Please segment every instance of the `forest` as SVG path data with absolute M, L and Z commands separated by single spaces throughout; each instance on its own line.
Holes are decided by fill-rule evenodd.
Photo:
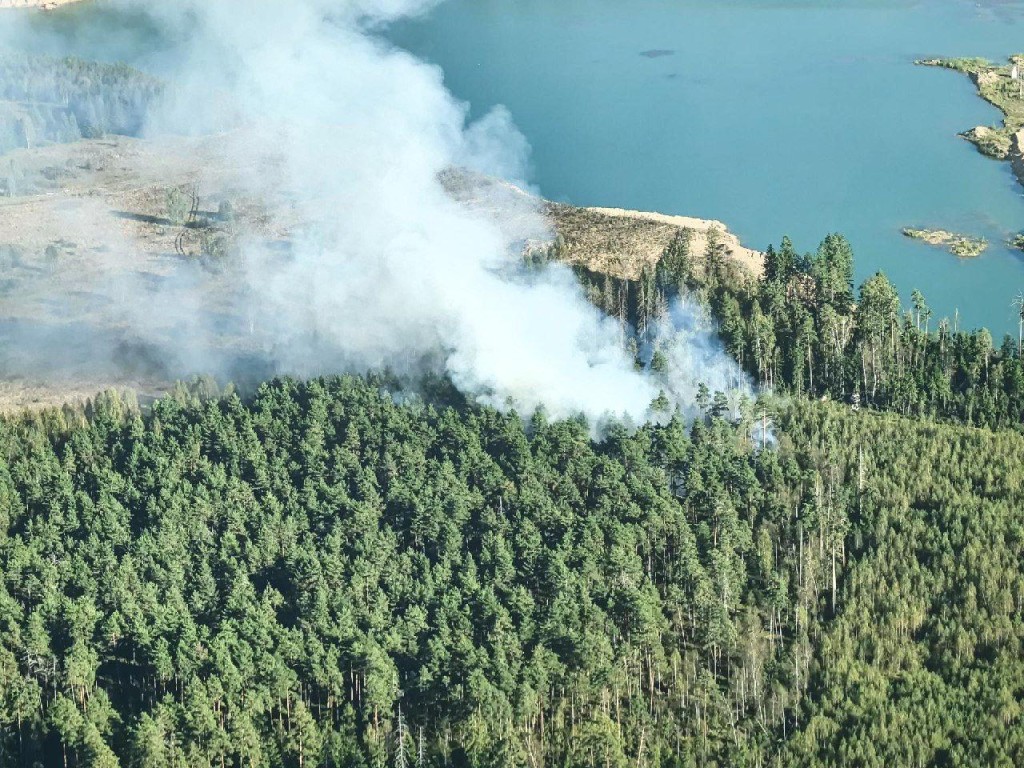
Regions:
M 1020 428 L 1024 421 L 1024 336 L 1005 336 L 996 347 L 989 331 L 960 329 L 958 318 L 937 318 L 920 292 L 913 290 L 911 307 L 903 309 L 897 289 L 881 272 L 869 277 L 854 292 L 852 248 L 842 235 L 828 234 L 815 252 L 801 255 L 788 238 L 766 250 L 765 276 L 757 279 L 728 259 L 721 243 L 712 237 L 704 253 L 691 253 L 688 231 L 683 230 L 654 267 L 645 267 L 638 280 L 628 281 L 576 269 L 591 301 L 637 333 L 640 342 L 632 344 L 634 352 L 656 339 L 653 331 L 668 312 L 669 303 L 680 294 L 696 295 L 714 317 L 727 350 L 760 386 L 781 393 L 809 396 L 915 416 L 980 426 Z M 1024 333 L 1024 304 L 1019 301 L 1021 333 Z M 557 246 L 545 257 L 558 259 Z
M 164 91 L 163 83 L 128 66 L 90 62 L 74 58 L 61 59 L 0 51 L 0 154 L 19 148 L 30 148 L 46 142 L 65 142 L 102 136 L 109 133 L 136 136 L 143 130 L 147 110 Z
M 498 412 L 466 402 L 443 381 L 429 382 L 414 396 L 378 376 L 268 381 L 252 397 L 182 388 L 144 412 L 129 398 L 107 393 L 84 408 L 27 414 L 0 423 L 0 428 L 0 725 L 0 764 L 94 766 L 565 766 L 1018 765 L 1024 763 L 1021 474 L 1024 439 L 1014 431 L 993 432 L 794 398 L 771 403 L 780 445 L 768 451 L 750 443 L 750 426 L 710 412 L 689 427 L 677 418 L 631 431 L 615 426 L 597 443 L 584 422 Z
M 0 766 L 491 768 L 625 768 L 1024 765 L 1024 433 L 1022 336 L 999 341 L 935 316 L 919 293 L 905 310 L 893 285 L 880 273 L 855 288 L 852 249 L 841 235 L 829 235 L 813 253 L 801 254 L 788 239 L 768 250 L 763 279 L 741 271 L 712 234 L 705 252 L 693 253 L 684 229 L 659 260 L 632 282 L 578 270 L 587 297 L 620 322 L 638 365 L 660 375 L 657 328 L 678 296 L 694 295 L 717 321 L 723 344 L 768 395 L 733 414 L 721 394 L 702 396 L 695 420 L 661 410 L 661 423 L 605 426 L 599 440 L 585 420 L 481 407 L 440 377 L 401 382 L 385 372 L 297 381 L 283 376 L 244 393 L 200 379 L 143 408 L 130 394 L 104 393 L 86 404 L 0 417 Z M 61 79 L 32 60 L 3 60 L 6 106 L 18 113 L 0 147 L 142 129 L 139 116 L 162 87 L 125 69 L 65 62 Z M 775 441 L 753 439 L 755 421 L 771 421 Z M 557 241 L 549 254 L 531 254 L 532 269 L 559 255 Z

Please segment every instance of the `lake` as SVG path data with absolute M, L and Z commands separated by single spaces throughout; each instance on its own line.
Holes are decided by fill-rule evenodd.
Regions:
M 449 0 L 421 19 L 399 25 L 388 32 L 395 43 L 443 67 L 448 87 L 479 115 L 498 103 L 506 105 L 532 146 L 532 180 L 546 197 L 581 205 L 613 206 L 721 219 L 750 246 L 762 248 L 788 234 L 801 250 L 812 250 L 828 231 L 846 233 L 856 249 L 858 281 L 881 269 L 897 284 L 907 302 L 912 289 L 921 289 L 938 316 L 959 314 L 961 327 L 985 325 L 997 336 L 1016 331 L 1016 311 L 1010 303 L 1024 286 L 1024 254 L 1004 246 L 1007 236 L 1024 228 L 1024 196 L 1007 163 L 988 160 L 955 134 L 976 125 L 997 123 L 1002 115 L 978 97 L 966 75 L 912 65 L 916 58 L 935 56 L 982 56 L 1000 60 L 1024 48 L 1024 2 L 983 3 L 937 0 L 926 2 L 784 2 L 655 0 Z M 939 227 L 987 237 L 992 245 L 982 257 L 967 261 L 899 234 L 903 226 Z
M 386 32 L 395 43 L 442 67 L 449 87 L 477 115 L 504 103 L 532 145 L 532 182 L 549 198 L 581 205 L 613 206 L 721 219 L 750 246 L 763 248 L 789 234 L 801 250 L 812 250 L 828 231 L 849 236 L 857 255 L 857 280 L 883 269 L 908 301 L 911 289 L 921 289 L 938 316 L 959 314 L 961 327 L 986 325 L 996 336 L 1017 330 L 1013 299 L 1024 286 L 1024 254 L 1006 247 L 1006 237 L 1024 228 L 1024 196 L 1008 165 L 984 158 L 955 134 L 975 125 L 997 123 L 1001 114 L 977 97 L 973 84 L 959 73 L 913 66 L 914 58 L 964 55 L 1001 59 L 1024 48 L 1024 2 L 965 2 L 961 0 L 755 2 L 751 0 L 449 0 L 421 19 L 400 23 Z M 121 58 L 151 70 L 173 69 L 173 45 L 142 19 L 103 5 L 88 5 L 36 17 L 40 33 L 31 42 L 35 50 Z M 901 236 L 903 226 L 943 228 L 986 237 L 992 245 L 982 257 L 964 262 L 942 250 Z

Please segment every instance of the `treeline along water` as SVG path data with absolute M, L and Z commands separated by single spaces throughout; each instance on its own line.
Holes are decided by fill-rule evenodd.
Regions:
M 123 65 L 105 65 L 71 58 L 65 59 L 0 53 L 0 152 L 51 142 L 69 141 L 111 133 L 137 135 L 142 129 L 147 108 L 163 89 L 161 82 Z

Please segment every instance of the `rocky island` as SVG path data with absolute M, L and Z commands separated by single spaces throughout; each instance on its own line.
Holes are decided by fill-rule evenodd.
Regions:
M 970 236 L 941 229 L 927 229 L 905 228 L 901 231 L 907 237 L 925 242 L 931 245 L 947 247 L 950 253 L 961 258 L 973 258 L 981 255 L 988 248 L 988 241 L 984 238 L 975 238 Z

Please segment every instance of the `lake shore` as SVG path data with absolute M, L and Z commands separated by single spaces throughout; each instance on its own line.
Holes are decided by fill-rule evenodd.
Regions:
M 679 230 L 689 230 L 691 234 L 690 245 L 693 252 L 697 254 L 703 254 L 708 242 L 708 233 L 712 230 L 718 230 L 720 240 L 724 245 L 727 256 L 738 263 L 753 275 L 758 277 L 762 275 L 764 270 L 764 254 L 760 251 L 743 246 L 737 236 L 728 230 L 727 226 L 721 221 L 653 212 L 630 210 L 615 208 L 589 207 L 583 210 L 611 219 L 631 219 L 663 225 Z
M 512 231 L 528 230 L 540 212 L 545 227 L 531 239 L 534 246 L 546 248 L 551 234 L 557 237 L 559 258 L 568 264 L 627 281 L 637 281 L 645 268 L 654 268 L 676 237 L 685 232 L 690 251 L 699 260 L 705 255 L 713 231 L 725 257 L 739 266 L 751 277 L 758 278 L 764 273 L 764 253 L 744 246 L 723 222 L 711 219 L 607 207 L 583 207 L 545 200 L 509 182 L 453 167 L 441 175 L 442 184 L 452 198 L 472 209 L 489 214 L 501 226 L 511 226 Z
M 920 65 L 949 69 L 967 74 L 975 85 L 979 95 L 1003 113 L 1003 126 L 979 126 L 963 132 L 959 135 L 971 142 L 984 155 L 1010 163 L 1019 182 L 1024 186 L 1024 55 L 1018 54 L 1010 57 L 1007 63 L 1002 65 L 978 58 L 942 58 L 924 59 L 914 62 Z
M 0 0 L 0 9 L 35 9 L 50 10 L 62 6 L 84 1 L 82 0 Z

